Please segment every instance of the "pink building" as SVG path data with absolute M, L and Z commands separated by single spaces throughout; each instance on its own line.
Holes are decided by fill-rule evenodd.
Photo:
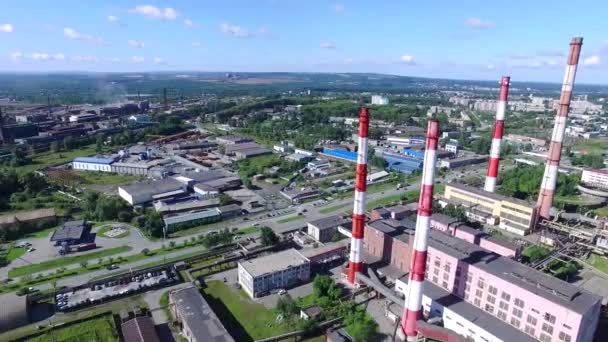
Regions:
M 430 230 L 426 280 L 445 291 L 462 299 L 512 328 L 520 331 L 540 341 L 553 341 L 570 342 L 574 341 L 591 342 L 598 323 L 602 300 L 597 296 L 560 280 L 466 241 L 435 230 Z M 379 250 L 380 244 L 376 244 L 375 253 L 382 255 L 396 267 L 393 261 L 411 255 L 412 243 L 404 244 L 408 250 L 400 250 L 396 256 Z M 384 239 L 392 240 L 392 243 L 382 242 L 382 246 L 402 243 L 391 236 L 404 236 L 408 231 L 397 231 L 384 235 Z M 373 227 L 368 226 L 372 235 L 383 235 Z M 374 243 L 368 243 L 363 246 L 368 249 Z

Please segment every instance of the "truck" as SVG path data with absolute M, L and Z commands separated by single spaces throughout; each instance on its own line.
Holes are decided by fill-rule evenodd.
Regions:
M 96 243 L 82 243 L 84 244 L 73 245 L 68 247 L 68 251 L 71 252 L 77 252 L 89 250 L 97 248 Z

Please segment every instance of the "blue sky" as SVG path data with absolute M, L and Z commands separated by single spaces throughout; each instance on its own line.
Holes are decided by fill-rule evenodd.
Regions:
M 501 74 L 510 74 L 514 80 L 561 82 L 569 41 L 574 36 L 585 37 L 578 80 L 587 83 L 608 83 L 608 33 L 605 16 L 608 11 L 608 2 L 600 0 L 565 1 L 561 0 L 483 0 L 438 1 L 396 0 L 392 1 L 252 0 L 182 0 L 147 2 L 143 1 L 3 0 L 0 15 L 0 71 L 144 71 L 167 70 L 224 71 L 376 72 L 415 76 L 498 80 Z

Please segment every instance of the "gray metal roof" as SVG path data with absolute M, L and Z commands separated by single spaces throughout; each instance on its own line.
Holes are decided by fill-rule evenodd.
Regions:
M 121 186 L 121 188 L 130 194 L 135 197 L 146 196 L 151 196 L 157 194 L 169 192 L 181 189 L 183 188 L 183 184 L 176 180 L 172 178 L 166 178 L 161 180 L 147 180 L 130 184 L 131 185 Z
M 284 251 L 267 255 L 263 257 L 247 260 L 239 261 L 239 264 L 254 278 L 268 273 L 272 273 L 286 269 L 290 267 L 307 263 L 310 261 L 296 250 L 292 248 Z
M 160 342 L 159 338 L 156 332 L 154 322 L 151 317 L 145 316 L 139 316 L 141 317 L 136 317 L 126 322 L 122 323 L 121 328 L 124 339 L 125 342 Z
M 531 268 L 511 259 L 486 250 L 468 242 L 458 239 L 436 230 L 431 230 L 429 237 L 429 246 L 462 260 L 468 264 L 479 268 L 497 277 L 514 284 L 530 292 L 581 314 L 587 312 L 589 308 L 601 300 L 599 297 L 554 277 Z
M 0 295 L 0 307 L 2 308 L 0 311 L 0 332 L 11 330 L 29 323 L 29 316 L 28 311 L 27 296 L 18 296 L 14 293 L 8 293 L 6 294 Z
M 461 183 L 453 182 L 447 185 L 470 193 L 500 201 L 505 200 L 515 203 L 519 203 L 520 204 L 532 207 L 536 207 L 536 204 L 529 201 L 522 200 L 515 198 L 506 196 L 491 192 L 485 191 L 485 190 L 470 186 Z
M 224 173 L 216 171 L 210 170 L 211 171 L 197 172 L 191 172 L 179 175 L 179 176 L 187 178 L 192 180 L 196 182 L 207 182 L 215 180 L 226 177 Z
M 333 216 L 326 217 L 308 222 L 310 224 L 316 227 L 321 230 L 333 228 L 344 225 L 348 225 L 352 223 L 352 220 L 349 218 L 344 218 L 338 214 Z
M 83 220 L 76 221 L 72 221 L 66 222 L 59 228 L 55 230 L 51 238 L 51 241 L 74 240 L 77 240 L 81 238 L 83 234 L 86 227 L 86 222 Z
M 182 289 L 170 291 L 170 296 L 185 325 L 189 327 L 196 341 L 225 342 L 234 342 L 234 340 L 228 332 L 212 309 L 196 287 L 193 286 Z

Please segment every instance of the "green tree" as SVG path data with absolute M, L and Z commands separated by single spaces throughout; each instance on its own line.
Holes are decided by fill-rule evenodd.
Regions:
M 522 252 L 523 260 L 526 262 L 534 263 L 543 259 L 547 257 L 550 253 L 550 252 L 547 248 L 537 245 L 533 245 L 525 248 Z
M 300 309 L 297 304 L 291 297 L 287 296 L 281 296 L 278 301 L 277 304 L 276 308 L 278 312 L 282 314 L 286 317 L 290 317 L 299 313 Z
M 50 151 L 54 153 L 56 153 L 60 151 L 60 146 L 58 142 L 56 141 L 52 141 L 50 145 Z
M 332 285 L 335 286 L 334 280 L 328 275 L 316 275 L 313 281 L 313 292 L 316 297 L 319 298 L 328 296 L 328 292 L 329 292 Z
M 267 227 L 262 227 L 261 230 L 261 235 L 262 245 L 265 246 L 271 246 L 277 244 L 279 240 L 278 236 L 277 236 L 271 228 Z
M 222 193 L 219 197 L 220 202 L 220 206 L 224 206 L 232 203 L 233 201 L 232 197 L 229 196 L 229 195 Z

